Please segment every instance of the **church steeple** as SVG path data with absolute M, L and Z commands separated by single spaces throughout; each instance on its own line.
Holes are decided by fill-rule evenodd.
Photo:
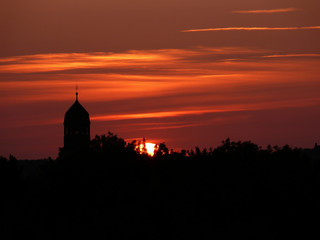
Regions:
M 89 148 L 90 140 L 90 121 L 89 114 L 83 106 L 79 103 L 78 98 L 78 91 L 76 91 L 76 99 L 74 103 L 68 110 L 65 115 L 64 122 L 64 148 L 72 151 L 76 151 Z

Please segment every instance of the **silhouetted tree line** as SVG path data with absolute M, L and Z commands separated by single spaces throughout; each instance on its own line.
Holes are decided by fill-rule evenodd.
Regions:
M 136 141 L 128 143 L 111 132 L 107 135 L 97 136 L 91 141 L 90 149 L 72 153 L 60 149 L 58 160 L 44 159 L 40 161 L 20 161 L 12 156 L 8 159 L 0 157 L 0 186 L 1 192 L 0 205 L 0 231 L 1 239 L 11 239 L 31 237 L 35 239 L 85 238 L 90 239 L 229 239 L 280 239 L 292 237 L 309 238 L 314 234 L 318 235 L 320 207 L 320 152 L 317 145 L 314 149 L 301 149 L 288 146 L 262 148 L 250 141 L 236 142 L 227 139 L 214 149 L 202 149 L 171 151 L 162 142 L 153 157 L 146 154 L 146 149 L 139 147 L 145 143 Z

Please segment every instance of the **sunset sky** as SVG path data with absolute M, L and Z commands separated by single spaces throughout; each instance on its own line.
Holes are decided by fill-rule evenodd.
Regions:
M 169 149 L 182 149 L 215 147 L 228 137 L 234 140 L 250 140 L 261 146 L 287 144 L 298 147 L 313 147 L 316 142 L 320 143 L 320 0 L 117 0 L 2 0 L 0 4 L 0 155 L 7 157 L 11 154 L 19 158 L 35 159 L 49 156 L 57 158 L 58 148 L 63 146 L 63 119 L 65 113 L 75 100 L 75 86 L 79 85 L 79 101 L 89 112 L 91 119 L 91 137 L 112 132 L 128 140 L 145 138 L 152 143 L 165 142 Z

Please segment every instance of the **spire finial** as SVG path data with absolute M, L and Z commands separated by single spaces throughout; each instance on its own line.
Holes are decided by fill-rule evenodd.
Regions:
M 76 85 L 76 99 L 78 102 L 78 85 Z

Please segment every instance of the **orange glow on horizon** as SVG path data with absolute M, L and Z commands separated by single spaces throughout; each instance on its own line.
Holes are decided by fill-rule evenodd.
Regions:
M 289 53 L 281 54 L 259 49 L 251 49 L 235 47 L 213 48 L 198 47 L 193 49 L 167 49 L 144 51 L 131 51 L 123 53 L 43 54 L 17 57 L 2 59 L 0 68 L 4 75 L 0 77 L 0 106 L 17 106 L 22 104 L 44 102 L 58 102 L 73 101 L 75 84 L 77 81 L 83 91 L 83 95 L 80 89 L 80 100 L 83 104 L 100 102 L 109 105 L 114 102 L 121 101 L 144 99 L 150 103 L 158 98 L 164 98 L 174 96 L 178 97 L 175 101 L 176 106 L 164 102 L 165 106 L 158 109 L 150 109 L 140 110 L 135 108 L 131 110 L 123 110 L 107 113 L 90 111 L 92 121 L 98 122 L 109 121 L 149 119 L 164 119 L 236 112 L 258 111 L 270 109 L 289 108 L 319 104 L 318 93 L 320 87 L 318 83 L 318 68 L 320 61 L 318 53 Z M 204 124 L 192 122 L 187 122 L 181 124 L 149 126 L 144 129 L 151 131 L 197 127 Z M 52 125 L 61 122 L 60 118 L 46 118 L 42 120 L 27 120 L 22 123 L 10 121 L 17 126 Z M 296 91 L 286 89 L 298 89 L 302 87 L 310 88 L 308 92 L 300 92 L 297 96 Z M 25 80 L 20 78 L 21 74 L 25 69 L 29 69 Z M 119 60 L 110 64 L 108 59 Z M 7 79 L 7 76 L 14 76 L 18 74 L 16 78 Z M 274 92 L 277 88 L 283 88 L 283 90 Z M 143 128 L 135 126 L 133 130 Z M 55 74 L 56 69 L 65 69 L 59 71 Z M 71 70 L 80 72 L 67 72 Z

